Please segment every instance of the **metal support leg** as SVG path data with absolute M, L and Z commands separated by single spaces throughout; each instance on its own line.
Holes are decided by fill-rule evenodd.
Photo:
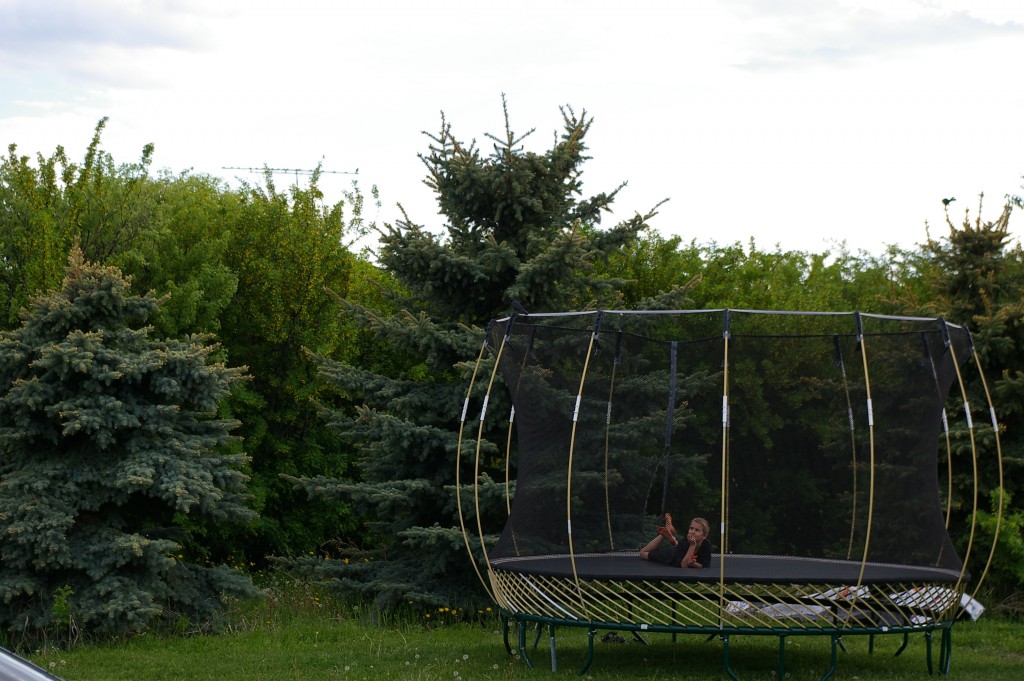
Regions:
M 550 649 L 551 663 L 551 668 L 552 672 L 557 671 L 556 650 L 555 637 L 555 624 L 549 624 Z
M 952 626 L 944 628 L 941 635 L 941 639 L 939 661 L 939 667 L 940 673 L 944 676 L 948 676 L 950 669 L 952 649 Z
M 721 637 L 723 649 L 723 669 L 732 681 L 740 681 L 739 679 L 731 667 L 729 659 L 729 638 L 728 634 L 722 634 Z
M 894 654 L 894 657 L 897 657 L 901 655 L 907 647 L 909 642 L 909 633 L 904 631 L 902 644 L 899 648 Z
M 839 634 L 832 634 L 831 639 L 831 648 L 830 667 L 822 677 L 820 681 L 828 681 L 835 673 L 837 666 L 838 653 L 837 650 L 838 646 L 842 644 L 841 637 Z
M 517 620 L 518 628 L 518 632 L 519 652 L 530 669 L 534 669 L 534 666 L 528 655 L 526 647 L 526 623 L 521 620 Z
M 510 619 L 506 616 L 502 615 L 503 629 L 503 641 L 506 649 L 509 655 L 512 655 L 513 653 L 509 640 Z
M 594 638 L 597 630 L 593 628 L 588 628 L 588 644 L 587 655 L 583 665 L 579 672 L 581 676 L 587 672 L 593 661 L 594 651 Z
M 781 680 L 785 678 L 785 635 L 779 635 L 779 644 L 777 658 L 777 666 L 776 679 Z
M 927 668 L 929 675 L 933 674 L 932 651 L 932 633 L 930 630 L 925 632 L 926 648 L 926 656 Z

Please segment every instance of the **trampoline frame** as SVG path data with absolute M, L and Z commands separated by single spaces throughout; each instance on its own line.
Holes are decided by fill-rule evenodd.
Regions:
M 976 527 L 972 519 L 966 554 L 960 574 L 946 574 L 940 579 L 875 580 L 869 571 L 868 552 L 874 479 L 874 422 L 870 423 L 870 480 L 867 538 L 855 579 L 830 579 L 826 573 L 801 582 L 780 583 L 726 575 L 730 559 L 726 530 L 727 512 L 723 512 L 721 542 L 725 556 L 717 555 L 712 567 L 669 579 L 591 577 L 578 569 L 588 557 L 574 552 L 570 520 L 568 559 L 572 570 L 546 575 L 515 570 L 515 559 L 489 559 L 481 517 L 479 491 L 481 447 L 489 397 L 495 384 L 503 348 L 516 315 L 492 323 L 506 323 L 506 332 L 495 358 L 480 410 L 472 488 L 478 543 L 487 572 L 485 579 L 473 550 L 463 512 L 461 471 L 463 434 L 471 397 L 489 344 L 485 337 L 471 377 L 462 411 L 456 465 L 456 493 L 464 542 L 478 576 L 503 617 L 505 649 L 514 653 L 508 638 L 511 622 L 517 623 L 518 652 L 532 669 L 525 638 L 528 625 L 537 625 L 535 649 L 545 626 L 550 636 L 552 670 L 556 668 L 555 631 L 558 626 L 588 629 L 588 652 L 581 673 L 585 673 L 593 661 L 593 639 L 598 630 L 628 631 L 638 638 L 647 633 L 698 634 L 721 639 L 723 672 L 738 681 L 729 659 L 731 635 L 778 636 L 777 679 L 784 675 L 786 638 L 794 636 L 829 636 L 831 643 L 830 664 L 821 681 L 833 676 L 844 635 L 869 635 L 872 651 L 875 634 L 902 634 L 904 639 L 896 655 L 905 651 L 911 633 L 922 633 L 926 639 L 928 672 L 932 674 L 932 637 L 937 630 L 940 634 L 938 669 L 944 676 L 949 672 L 952 653 L 952 627 L 965 604 L 977 594 L 991 564 L 996 547 L 995 540 L 972 594 L 966 595 L 967 562 L 973 547 Z M 534 317 L 597 315 L 578 392 L 582 395 L 590 355 L 598 336 L 601 314 L 723 314 L 722 505 L 727 508 L 725 482 L 728 468 L 729 312 L 775 315 L 853 315 L 858 329 L 857 339 L 864 365 L 865 388 L 869 413 L 871 400 L 867 343 L 861 331 L 862 313 L 788 312 L 720 309 L 681 311 L 608 311 L 530 315 Z M 1002 514 L 1002 459 L 998 423 L 978 357 L 968 332 L 969 349 L 983 387 L 994 436 L 999 475 L 996 538 Z M 974 469 L 974 519 L 978 511 L 977 447 L 966 390 L 955 352 L 951 354 L 963 403 Z M 937 323 L 949 339 L 946 320 L 863 314 L 867 317 Z M 510 450 L 506 455 L 506 505 L 510 511 Z M 567 498 L 571 493 L 572 450 L 570 444 Z M 509 415 L 508 450 L 515 415 Z M 637 556 L 635 552 L 614 552 L 616 556 Z

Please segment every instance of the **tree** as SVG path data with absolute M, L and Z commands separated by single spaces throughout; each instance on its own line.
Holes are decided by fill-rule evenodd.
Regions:
M 930 285 L 930 297 L 920 311 L 930 316 L 942 316 L 952 322 L 969 325 L 982 368 L 988 381 L 1001 430 L 1001 443 L 1004 465 L 1004 525 L 988 585 L 1000 596 L 1024 589 L 1024 553 L 1018 529 L 1024 524 L 1024 356 L 1024 248 L 1010 244 L 1009 220 L 1016 202 L 1011 197 L 995 220 L 983 223 L 981 198 L 973 222 L 967 210 L 959 227 L 947 215 L 948 237 L 928 240 L 923 249 L 921 266 Z M 995 442 L 990 429 L 985 429 L 987 399 L 974 379 L 968 399 L 977 413 L 979 457 L 979 509 L 980 533 L 971 554 L 987 557 L 995 528 L 993 515 L 998 502 L 998 472 L 995 467 Z M 974 505 L 973 472 L 970 463 L 970 437 L 964 425 L 953 430 L 954 483 L 952 528 L 969 528 Z M 961 549 L 966 548 L 969 534 L 966 530 L 954 537 Z M 942 461 L 942 480 L 946 475 L 946 461 Z
M 151 290 L 161 297 L 161 304 L 151 320 L 155 333 L 163 337 L 174 337 L 194 333 L 219 333 L 225 310 L 235 297 L 238 279 L 225 262 L 232 228 L 238 220 L 239 200 L 237 193 L 227 190 L 218 179 L 186 173 L 175 176 L 165 173 L 148 181 L 147 193 L 155 196 L 144 239 L 140 239 L 115 253 L 108 264 L 115 264 L 132 279 L 133 285 L 139 290 Z
M 159 307 L 156 298 L 129 294 L 129 283 L 117 269 L 87 263 L 77 246 L 72 252 L 61 290 L 36 297 L 23 313 L 21 326 L 0 336 L 0 627 L 29 633 L 50 627 L 57 602 L 69 607 L 78 625 L 92 631 L 112 633 L 140 631 L 164 615 L 204 620 L 219 611 L 225 592 L 249 593 L 247 578 L 223 565 L 203 565 L 191 551 L 190 519 L 209 517 L 223 523 L 246 521 L 251 514 L 244 506 L 244 457 L 231 433 L 239 423 L 216 415 L 219 403 L 242 378 L 242 371 L 208 361 L 215 348 L 203 335 L 164 340 L 151 339 L 147 322 Z
M 262 561 L 266 556 L 305 553 L 343 534 L 353 525 L 345 506 L 310 503 L 279 477 L 283 474 L 340 476 L 348 474 L 349 450 L 318 416 L 315 401 L 331 401 L 316 378 L 316 367 L 307 352 L 340 359 L 352 356 L 353 324 L 342 317 L 337 294 L 346 295 L 356 258 L 347 249 L 344 242 L 360 225 L 362 204 L 358 188 L 349 193 L 347 200 L 324 206 L 315 173 L 307 188 L 292 187 L 289 194 L 278 190 L 267 173 L 266 188 L 243 186 L 233 212 L 224 260 L 237 280 L 237 289 L 222 318 L 221 339 L 233 363 L 247 365 L 253 378 L 231 401 L 243 425 L 241 431 L 252 462 L 252 489 L 260 516 L 244 541 L 250 562 Z
M 528 135 L 513 134 L 505 108 L 505 134 L 492 137 L 493 153 L 485 156 L 475 145 L 459 141 L 444 118 L 423 159 L 428 181 L 447 220 L 443 235 L 436 235 L 406 218 L 394 226 L 386 225 L 381 237 L 379 265 L 399 283 L 395 313 L 379 313 L 347 300 L 347 312 L 393 353 L 391 365 L 373 371 L 317 354 L 321 377 L 356 405 L 354 409 L 324 409 L 328 423 L 359 449 L 355 481 L 323 477 L 291 478 L 311 495 L 350 502 L 364 521 L 371 543 L 313 567 L 349 594 L 373 595 L 382 607 L 408 598 L 428 606 L 475 598 L 478 585 L 460 533 L 454 483 L 459 420 L 471 363 L 480 347 L 488 319 L 509 314 L 513 299 L 533 312 L 616 305 L 621 281 L 595 269 L 611 254 L 633 242 L 654 214 L 638 215 L 605 231 L 597 228 L 620 188 L 583 199 L 581 177 L 591 119 L 565 107 L 562 133 L 547 152 L 527 151 L 522 144 Z M 505 513 L 493 484 L 490 513 Z M 498 472 L 491 468 L 482 474 L 495 480 Z M 491 442 L 484 447 L 492 454 L 498 450 Z M 466 468 L 462 480 L 471 479 L 472 469 Z
M 34 168 L 28 156 L 18 156 L 14 144 L 8 147 L 8 156 L 0 159 L 0 329 L 17 326 L 19 309 L 38 291 L 51 289 L 59 284 L 71 243 L 77 239 L 86 257 L 97 262 L 107 262 L 115 254 L 132 249 L 151 224 L 157 198 L 147 174 L 153 152 L 153 145 L 145 145 L 139 163 L 118 166 L 100 146 L 101 135 L 107 121 L 106 117 L 99 121 L 81 164 L 70 163 L 62 146 L 48 158 L 38 154 Z

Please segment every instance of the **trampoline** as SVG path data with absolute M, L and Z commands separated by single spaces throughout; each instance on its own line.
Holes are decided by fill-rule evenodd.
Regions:
M 967 542 L 961 557 L 949 535 L 954 505 L 977 512 L 979 456 L 996 456 L 1001 480 L 998 421 L 967 329 L 940 319 L 845 313 L 722 310 L 688 311 L 605 311 L 520 315 L 492 321 L 474 370 L 463 407 L 456 486 L 465 543 L 484 586 L 505 618 L 507 647 L 512 624 L 518 629 L 518 650 L 531 667 L 526 632 L 532 626 L 549 631 L 554 669 L 556 627 L 583 627 L 590 633 L 584 672 L 592 662 L 594 634 L 599 630 L 712 635 L 721 639 L 723 671 L 736 680 L 729 658 L 730 637 L 743 634 L 779 636 L 778 674 L 784 673 L 785 640 L 791 636 L 820 635 L 831 639 L 831 661 L 822 679 L 832 676 L 846 635 L 903 634 L 902 653 L 912 632 L 925 634 L 928 669 L 932 669 L 932 634 L 940 633 L 939 670 L 949 673 L 952 625 L 979 588 L 993 556 L 973 556 L 975 526 L 954 528 Z M 696 570 L 647 562 L 638 556 L 666 511 L 680 523 L 698 515 L 711 521 L 712 565 Z M 482 510 L 481 497 L 501 491 L 505 512 L 495 519 Z M 973 490 L 954 490 L 953 480 L 973 478 Z M 975 394 L 985 401 L 979 410 L 970 403 Z

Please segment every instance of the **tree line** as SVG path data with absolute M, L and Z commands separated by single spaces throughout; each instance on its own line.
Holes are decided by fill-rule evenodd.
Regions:
M 1024 458 L 1024 252 L 1010 241 L 1009 220 L 1022 199 L 1010 196 L 994 220 L 984 221 L 982 203 L 912 249 L 889 246 L 881 254 L 765 250 L 752 243 L 719 244 L 692 228 L 693 238 L 665 237 L 656 230 L 657 207 L 611 226 L 603 225 L 622 185 L 588 197 L 581 194 L 591 117 L 565 106 L 560 131 L 549 149 L 530 152 L 504 112 L 504 129 L 480 146 L 459 139 L 445 119 L 420 156 L 445 221 L 425 226 L 407 216 L 393 224 L 371 224 L 364 215 L 366 197 L 356 183 L 338 202 L 325 202 L 315 172 L 307 185 L 279 189 L 268 172 L 261 183 L 233 188 L 213 176 L 152 170 L 154 148 L 146 146 L 137 161 L 120 165 L 102 148 L 103 119 L 79 162 L 62 148 L 30 158 L 11 145 L 0 163 L 0 627 L 13 637 L 54 626 L 63 603 L 89 631 L 137 632 L 168 616 L 204 620 L 217 610 L 218 593 L 252 594 L 247 575 L 275 561 L 386 607 L 409 600 L 429 606 L 471 601 L 481 596 L 458 526 L 454 468 L 459 416 L 470 370 L 490 319 L 510 314 L 513 300 L 533 311 L 597 308 L 733 308 L 842 310 L 939 316 L 971 327 L 1000 414 L 1007 498 L 999 556 L 989 582 L 999 600 L 1024 590 Z M 483 511 L 500 519 L 504 502 L 496 483 L 482 485 Z M 970 511 L 970 480 L 956 479 L 954 508 L 961 522 Z M 979 542 L 991 542 L 994 524 L 987 487 Z M 353 242 L 372 229 L 380 236 L 376 253 L 355 252 Z M 498 480 L 497 437 L 482 445 L 496 463 L 484 480 Z M 960 448 L 969 434 L 952 434 Z

